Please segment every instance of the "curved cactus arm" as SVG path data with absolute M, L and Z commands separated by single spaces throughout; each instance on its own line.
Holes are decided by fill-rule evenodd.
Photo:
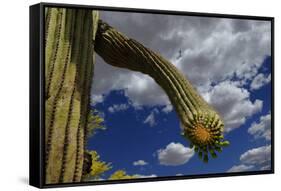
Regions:
M 126 68 L 130 70 L 138 71 L 148 75 L 154 79 L 163 89 L 167 94 L 179 117 L 182 125 L 182 133 L 191 143 L 191 145 L 198 154 L 200 158 L 202 158 L 204 162 L 208 162 L 208 154 L 215 158 L 217 156 L 214 150 L 221 151 L 221 147 L 229 144 L 228 141 L 223 141 L 223 133 L 224 123 L 216 111 L 212 107 L 208 105 L 191 84 L 175 66 L 158 54 L 147 48 L 133 39 L 127 37 L 101 20 L 99 20 L 97 33 L 94 44 L 95 44 L 95 51 L 109 64 L 117 67 Z

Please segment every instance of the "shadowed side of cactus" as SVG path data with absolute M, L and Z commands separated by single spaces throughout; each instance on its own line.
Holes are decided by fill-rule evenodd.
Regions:
M 99 20 L 98 28 L 95 41 L 95 51 L 109 64 L 117 67 L 126 68 L 130 70 L 141 72 L 150 76 L 160 85 L 167 94 L 179 117 L 182 125 L 182 135 L 191 142 L 191 147 L 197 152 L 199 157 L 205 162 L 208 162 L 209 154 L 214 158 L 217 156 L 215 151 L 221 152 L 223 146 L 227 146 L 229 142 L 223 140 L 223 132 L 224 124 L 217 112 L 212 107 L 208 105 L 191 84 L 175 66 L 158 54 L 147 48 L 133 39 L 127 37 L 103 21 Z
M 46 178 L 45 182 L 48 184 L 67 182 L 77 182 L 81 181 L 83 166 L 84 150 L 86 138 L 87 126 L 87 118 L 89 111 L 89 99 L 91 83 L 93 75 L 94 56 L 94 48 L 92 42 L 97 28 L 98 12 L 89 10 L 77 9 L 51 8 L 45 10 L 45 99 L 45 109 L 46 113 L 45 122 L 45 164 Z

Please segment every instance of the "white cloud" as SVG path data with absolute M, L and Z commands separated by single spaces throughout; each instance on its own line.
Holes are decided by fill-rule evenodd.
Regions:
M 92 94 L 91 97 L 91 104 L 94 105 L 98 103 L 99 103 L 103 102 L 104 98 L 104 96 L 102 95 L 98 95 Z
M 185 40 L 185 51 L 183 51 L 183 57 L 179 61 L 178 65 L 194 84 L 197 85 L 205 84 L 209 81 L 213 82 L 222 80 L 232 76 L 235 74 L 240 79 L 252 79 L 256 74 L 258 69 L 263 62 L 265 55 L 270 55 L 270 23 L 250 21 L 234 20 L 228 20 L 206 19 L 206 20 L 196 22 L 202 23 L 205 21 L 209 26 L 206 32 L 198 33 L 198 30 L 203 30 L 202 24 L 192 29 L 194 31 L 188 34 L 189 30 L 187 32 L 188 36 L 181 39 Z M 248 28 L 245 30 L 235 26 L 237 22 L 243 23 Z M 260 49 L 256 50 L 258 46 Z
M 155 117 L 155 115 L 159 113 L 158 109 L 154 108 L 156 109 L 153 109 L 151 112 L 146 118 L 143 123 L 145 124 L 149 124 L 150 127 L 151 125 L 151 127 L 156 125 L 157 123 Z
M 182 165 L 188 162 L 194 154 L 194 150 L 187 147 L 184 147 L 181 143 L 177 143 L 171 142 L 171 143 L 167 145 L 165 149 L 160 149 L 157 151 L 159 163 L 163 165 L 174 166 Z
M 206 92 L 202 92 L 203 96 L 206 100 L 209 103 L 221 114 L 224 120 L 225 124 L 225 131 L 228 132 L 236 128 L 237 128 L 245 122 L 247 118 L 260 111 L 261 111 L 263 103 L 261 100 L 255 100 L 253 103 L 250 99 L 250 94 L 247 89 L 240 87 L 238 83 L 233 82 L 229 81 L 224 81 L 211 88 L 209 87 Z M 203 91 L 205 90 L 200 90 Z
M 271 145 L 267 145 L 269 146 L 264 146 L 256 148 L 249 150 L 241 155 L 240 160 L 241 162 L 245 164 L 256 165 L 263 165 L 269 163 L 271 160 Z
M 129 107 L 129 105 L 127 104 L 115 104 L 111 106 L 108 108 L 108 111 L 111 113 L 115 113 L 115 112 L 127 110 Z
M 162 110 L 164 113 L 168 113 L 172 111 L 173 110 L 173 106 L 170 104 L 166 105 Z
M 240 156 L 240 160 L 241 164 L 240 165 L 236 165 L 230 168 L 227 172 L 236 172 L 247 171 L 256 169 L 263 170 L 270 170 L 271 168 L 271 145 L 266 145 L 268 146 L 263 146 L 256 148 L 251 149 L 245 152 Z
M 151 106 L 160 105 L 166 105 L 170 103 L 168 97 L 159 85 L 155 83 L 153 79 L 147 75 L 137 72 L 130 71 L 125 69 L 114 67 L 110 65 L 105 63 L 98 55 L 95 67 L 95 73 L 93 82 L 92 87 L 92 94 L 97 95 L 108 94 L 112 90 L 121 90 L 121 89 L 125 90 L 125 94 L 131 101 L 133 106 L 137 107 L 145 105 Z
M 260 88 L 265 85 L 271 81 L 271 75 L 270 73 L 267 77 L 262 73 L 261 73 L 256 76 L 255 77 L 252 82 L 250 87 L 252 91 L 253 90 L 256 90 Z
M 154 113 L 152 113 L 148 116 L 147 117 L 144 121 L 143 123 L 145 124 L 149 124 L 151 127 L 156 125 Z
M 270 170 L 271 169 L 271 165 L 266 165 L 264 166 L 263 166 L 259 169 L 262 170 Z
M 142 160 L 137 160 L 139 161 L 134 161 L 133 164 L 135 166 L 143 166 L 148 164 L 146 161 Z
M 153 178 L 158 176 L 156 174 L 146 175 L 137 174 L 133 175 L 136 176 L 138 178 Z
M 246 165 L 242 164 L 240 165 L 236 165 L 230 168 L 227 172 L 242 172 L 251 170 L 255 167 L 252 165 Z
M 248 130 L 248 132 L 256 138 L 264 138 L 268 141 L 271 140 L 271 114 L 269 111 L 269 114 L 260 117 L 260 118 L 258 123 L 255 122 L 251 124 L 251 126 Z

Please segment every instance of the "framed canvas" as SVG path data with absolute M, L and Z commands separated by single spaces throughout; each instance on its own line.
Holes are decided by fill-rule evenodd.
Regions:
M 30 6 L 30 184 L 40 188 L 166 180 L 208 177 L 220 177 L 242 175 L 268 174 L 274 172 L 274 82 L 274 18 L 270 17 L 201 13 L 76 5 L 45 3 Z

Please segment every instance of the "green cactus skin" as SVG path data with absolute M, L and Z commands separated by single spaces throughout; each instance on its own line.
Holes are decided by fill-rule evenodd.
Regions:
M 198 153 L 199 157 L 203 159 L 204 162 L 208 162 L 208 153 L 215 159 L 216 155 L 215 150 L 221 151 L 221 147 L 229 144 L 229 141 L 223 141 L 223 132 L 224 124 L 217 112 L 210 106 L 203 99 L 197 92 L 191 84 L 175 66 L 161 56 L 136 41 L 125 36 L 112 27 L 100 20 L 95 40 L 95 51 L 109 64 L 118 67 L 124 68 L 135 71 L 141 72 L 150 76 L 160 85 L 167 94 L 179 117 L 182 125 L 182 135 L 191 142 L 191 146 Z
M 97 27 L 98 15 L 97 11 L 79 9 L 47 8 L 45 12 L 45 105 L 45 166 L 46 176 L 45 183 L 49 184 L 71 182 L 81 182 L 83 167 L 83 162 L 87 128 L 87 116 L 89 112 L 90 88 L 93 75 L 94 59 L 94 45 L 91 43 L 94 38 Z

